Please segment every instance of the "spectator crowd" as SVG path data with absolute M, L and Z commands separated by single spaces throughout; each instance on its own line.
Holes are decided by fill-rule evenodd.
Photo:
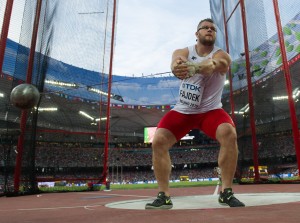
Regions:
M 35 164 L 38 176 L 43 177 L 53 177 L 58 178 L 62 177 L 79 178 L 101 177 L 105 153 L 105 149 L 102 147 L 81 145 L 77 143 L 56 143 L 38 142 L 35 151 Z M 135 144 L 125 143 L 111 145 L 108 151 L 109 178 L 113 181 L 125 183 L 141 181 L 150 181 L 155 179 L 152 168 L 152 152 L 150 144 Z M 189 176 L 190 179 L 211 178 L 216 177 L 214 169 L 217 165 L 217 161 L 219 149 L 218 143 L 214 141 L 207 141 L 199 143 L 192 142 L 177 143 L 170 151 L 173 169 L 171 179 L 175 180 L 182 176 Z M 291 134 L 272 134 L 268 135 L 257 135 L 258 147 L 258 152 L 260 165 L 266 165 L 267 160 L 275 161 L 276 165 L 281 165 L 292 164 L 290 167 L 295 169 L 296 159 L 296 152 Z M 14 167 L 17 154 L 16 148 L 0 144 L 0 159 L 1 177 L 3 180 L 4 167 Z M 240 163 L 247 162 L 246 170 L 252 162 L 253 154 L 251 136 L 239 138 L 238 142 L 240 151 L 239 158 Z

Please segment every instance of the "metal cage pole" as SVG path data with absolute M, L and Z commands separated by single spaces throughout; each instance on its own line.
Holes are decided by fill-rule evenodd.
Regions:
M 290 112 L 292 128 L 296 153 L 298 168 L 298 172 L 299 170 L 298 176 L 300 176 L 300 141 L 299 134 L 298 123 L 293 96 L 292 89 L 290 74 L 290 71 L 287 58 L 284 40 L 284 37 L 282 29 L 281 22 L 280 14 L 278 4 L 278 0 L 273 0 L 274 10 L 277 27 L 278 36 L 280 45 L 280 49 L 282 58 L 283 66 L 283 72 L 285 77 L 286 83 L 286 87 Z
M 260 177 L 259 174 L 258 165 L 258 146 L 256 136 L 256 130 L 254 112 L 253 93 L 252 89 L 251 72 L 250 67 L 249 48 L 248 43 L 247 28 L 245 6 L 244 0 L 240 0 L 241 11 L 243 28 L 244 42 L 245 53 L 246 65 L 247 80 L 248 92 L 248 98 L 250 117 L 250 122 L 252 135 L 253 155 L 254 168 L 255 176 L 254 181 L 258 181 Z
M 2 28 L 0 43 L 0 73 L 2 73 L 2 69 L 3 65 L 4 57 L 6 46 L 7 39 L 9 28 L 10 21 L 11 19 L 12 9 L 14 0 L 7 0 L 5 11 Z
M 14 177 L 14 192 L 17 193 L 19 192 L 21 167 L 24 144 L 24 143 L 26 128 L 26 123 L 28 114 L 28 110 L 22 110 L 20 121 L 20 129 L 21 133 L 18 139 L 17 150 L 18 150 L 18 154 L 16 158 L 16 163 Z M 38 31 L 38 27 L 40 18 L 40 14 L 42 2 L 42 0 L 37 0 L 35 15 L 33 30 L 32 35 L 30 51 L 26 76 L 26 83 L 30 84 L 32 80 L 32 76 L 34 57 L 35 52 L 37 35 Z
M 110 116 L 110 102 L 111 92 L 112 72 L 113 62 L 114 44 L 115 32 L 116 12 L 116 0 L 114 0 L 113 9 L 112 29 L 111 41 L 110 62 L 109 72 L 108 89 L 107 111 L 107 117 L 105 133 L 105 138 L 104 157 L 103 156 L 104 163 L 103 168 L 102 179 L 103 183 L 106 183 L 108 171 L 108 150 L 109 144 Z

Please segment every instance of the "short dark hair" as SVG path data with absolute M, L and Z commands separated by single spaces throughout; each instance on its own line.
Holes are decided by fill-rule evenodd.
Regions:
M 214 24 L 214 22 L 211 18 L 208 18 L 201 20 L 198 25 L 197 28 L 198 31 L 200 27 L 203 22 L 209 22 Z

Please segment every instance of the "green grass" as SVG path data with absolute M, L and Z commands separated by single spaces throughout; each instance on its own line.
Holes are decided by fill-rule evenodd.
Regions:
M 72 187 L 66 186 L 55 186 L 53 187 L 42 187 L 41 186 L 40 191 L 45 193 L 52 192 L 77 192 L 90 191 L 90 189 L 86 186 L 70 186 Z M 111 184 L 110 189 L 115 190 L 126 190 L 145 189 L 154 189 L 158 188 L 157 184 Z M 173 188 L 194 187 L 213 186 L 217 185 L 217 181 L 208 181 L 194 182 L 190 182 L 184 181 L 186 182 L 174 182 L 170 183 L 170 187 Z M 100 190 L 104 190 L 106 186 L 102 185 L 102 187 L 97 186 L 93 187 L 94 192 L 95 191 Z
M 210 181 L 194 182 L 190 182 L 184 181 L 186 182 L 176 182 L 170 183 L 170 187 L 173 188 L 193 187 L 208 186 L 210 186 L 217 185 L 217 181 Z M 111 185 L 111 189 L 150 189 L 156 188 L 158 187 L 157 184 L 124 184 L 122 185 Z
M 56 186 L 52 187 L 43 187 L 39 188 L 40 192 L 42 193 L 63 192 L 76 192 L 91 191 L 91 189 L 86 186 Z M 157 189 L 158 187 L 157 183 L 153 184 L 148 184 L 144 183 L 146 184 L 111 184 L 110 189 L 115 190 L 126 190 L 147 189 Z M 196 187 L 213 186 L 217 185 L 218 181 L 207 181 L 193 182 L 185 181 L 183 182 L 174 182 L 170 183 L 170 187 L 173 188 Z M 281 183 L 283 182 L 279 179 L 267 179 L 269 180 L 264 183 Z M 242 179 L 241 184 L 248 184 L 255 183 L 253 180 L 249 179 Z M 100 186 L 94 186 L 92 190 L 93 191 L 97 191 L 106 189 L 104 185 Z M 299 178 L 298 177 L 294 177 L 292 178 L 285 178 L 284 180 L 292 180 L 299 182 Z

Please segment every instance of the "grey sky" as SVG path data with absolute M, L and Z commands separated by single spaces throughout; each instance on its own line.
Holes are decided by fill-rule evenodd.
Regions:
M 113 73 L 118 75 L 133 76 L 142 76 L 143 73 L 146 76 L 157 73 L 169 71 L 172 52 L 177 48 L 182 48 L 195 43 L 195 32 L 199 21 L 210 16 L 209 0 L 190 0 L 186 1 L 174 0 L 119 0 L 117 27 L 116 46 L 114 56 L 114 66 Z

